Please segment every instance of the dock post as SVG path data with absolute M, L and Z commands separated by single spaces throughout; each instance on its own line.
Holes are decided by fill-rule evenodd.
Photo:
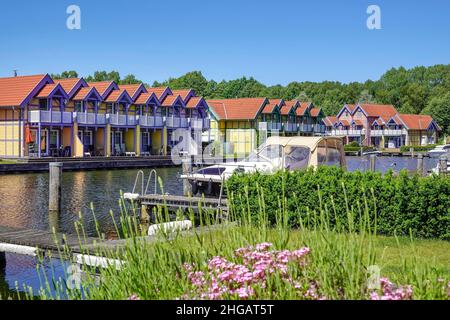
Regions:
M 63 163 L 54 162 L 49 164 L 49 214 L 51 213 L 53 217 L 59 214 L 61 210 L 61 189 L 62 173 L 62 169 Z
M 371 156 L 370 154 L 370 170 L 371 172 L 375 172 L 376 166 L 376 155 L 372 154 Z
M 447 163 L 447 156 L 443 155 L 439 157 L 439 173 L 443 175 L 447 173 L 448 166 Z
M 148 224 L 150 220 L 150 215 L 149 217 L 148 209 L 146 205 L 142 204 L 141 207 L 141 223 L 146 224 Z
M 417 157 L 418 158 L 417 163 L 417 172 L 420 176 L 424 175 L 424 163 L 423 154 L 419 153 Z
M 192 173 L 192 160 L 190 156 L 188 156 L 182 159 L 182 169 L 184 175 Z M 190 181 L 187 179 L 183 179 L 183 192 L 184 196 L 191 196 L 192 194 L 192 187 Z
M 4 274 L 4 272 L 6 268 L 6 256 L 5 252 L 0 252 L 0 274 Z

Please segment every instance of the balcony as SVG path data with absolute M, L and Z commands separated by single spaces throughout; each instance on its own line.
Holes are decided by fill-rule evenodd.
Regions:
M 360 136 L 365 134 L 365 129 L 350 129 L 348 130 L 347 131 L 347 135 L 350 136 Z
M 39 110 L 33 110 L 29 111 L 28 118 L 29 123 L 39 123 L 60 124 L 73 124 L 73 119 L 72 112 L 51 111 Z
M 87 112 L 75 112 L 74 111 L 73 116 L 76 120 L 78 124 L 91 125 L 105 125 L 106 123 L 106 114 L 99 114 Z
M 290 122 L 285 122 L 284 125 L 284 131 L 287 132 L 297 132 L 297 124 Z
M 270 131 L 281 131 L 282 129 L 282 124 L 279 122 L 268 122 L 267 125 L 267 130 Z
M 136 120 L 136 116 L 134 115 L 128 115 L 118 114 L 107 114 L 106 118 L 110 121 L 108 122 L 112 125 L 131 126 L 136 125 L 137 121 Z
M 163 127 L 163 118 L 164 117 L 160 116 L 143 115 L 138 117 L 138 122 L 141 126 L 146 127 Z
M 190 118 L 190 126 L 194 129 L 201 130 L 203 129 L 203 125 L 204 119 L 198 118 Z
M 323 134 L 324 134 L 326 129 L 324 125 L 317 124 L 315 125 L 314 126 L 314 133 Z
M 300 131 L 301 132 L 313 132 L 313 125 L 311 124 L 301 124 L 299 125 Z
M 407 130 L 405 129 L 379 129 L 375 130 L 371 130 L 369 134 L 373 137 L 388 136 L 396 136 L 407 135 Z

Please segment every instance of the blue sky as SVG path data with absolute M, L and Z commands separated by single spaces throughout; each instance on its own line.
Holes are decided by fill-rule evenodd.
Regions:
M 268 85 L 286 84 L 292 81 L 314 81 L 333 80 L 345 82 L 376 79 L 390 67 L 443 64 L 450 64 L 450 1 L 444 0 L 413 1 L 399 0 L 319 0 L 311 1 L 289 0 L 229 0 L 225 1 L 139 0 L 116 1 L 96 0 L 76 0 L 30 1 L 16 0 L 2 3 L 0 10 L 0 76 L 10 76 L 13 69 L 18 69 L 19 74 L 58 73 L 73 68 L 84 76 L 99 70 L 117 70 L 123 75 L 131 73 L 146 82 L 161 81 L 194 70 L 201 70 L 206 77 L 217 81 L 251 76 Z M 81 7 L 81 30 L 67 30 L 66 25 L 66 9 L 71 3 Z M 371 3 L 381 7 L 382 30 L 370 30 L 366 28 L 367 8 Z

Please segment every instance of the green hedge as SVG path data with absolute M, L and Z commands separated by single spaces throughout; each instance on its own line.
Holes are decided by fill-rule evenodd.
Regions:
M 437 146 L 434 144 L 430 145 L 424 146 L 401 146 L 400 151 L 403 152 L 410 152 L 411 147 L 415 152 L 426 152 L 431 150 L 435 148 Z
M 264 210 L 271 222 L 275 222 L 277 214 L 281 212 L 288 212 L 290 224 L 295 225 L 299 215 L 303 215 L 327 207 L 329 212 L 329 219 L 332 224 L 337 220 L 345 224 L 348 213 L 353 210 L 357 217 L 365 206 L 372 222 L 377 228 L 378 234 L 408 236 L 411 232 L 415 237 L 428 238 L 436 238 L 450 240 L 450 178 L 440 176 L 420 177 L 416 175 L 410 177 L 405 171 L 395 176 L 391 171 L 385 174 L 368 172 L 346 172 L 336 167 L 321 167 L 315 171 L 311 169 L 307 170 L 288 172 L 279 172 L 271 175 L 256 173 L 250 175 L 240 174 L 233 175 L 227 182 L 227 192 L 235 214 L 239 215 L 249 213 L 255 217 L 261 213 L 261 193 L 264 198 Z M 285 201 L 285 211 L 280 209 L 283 197 Z

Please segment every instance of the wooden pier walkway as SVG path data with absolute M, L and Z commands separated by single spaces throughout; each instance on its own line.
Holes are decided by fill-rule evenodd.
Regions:
M 172 195 L 149 194 L 147 195 L 140 196 L 136 199 L 141 205 L 146 206 L 150 208 L 159 206 L 166 207 L 169 211 L 186 210 L 191 210 L 196 213 L 198 213 L 199 209 L 206 210 L 220 210 L 223 212 L 228 212 L 228 203 L 227 199 L 210 198 L 198 197 L 191 197 Z
M 72 253 L 81 253 L 80 244 L 80 240 L 77 235 L 71 234 L 64 235 L 61 233 L 53 233 L 50 231 L 46 231 L 27 229 L 15 228 L 0 226 L 0 243 L 3 243 L 21 246 L 33 247 L 45 251 L 49 251 L 56 252 L 65 245 L 69 248 Z M 91 246 L 95 243 L 100 243 L 100 238 L 88 237 L 82 240 L 83 246 Z

